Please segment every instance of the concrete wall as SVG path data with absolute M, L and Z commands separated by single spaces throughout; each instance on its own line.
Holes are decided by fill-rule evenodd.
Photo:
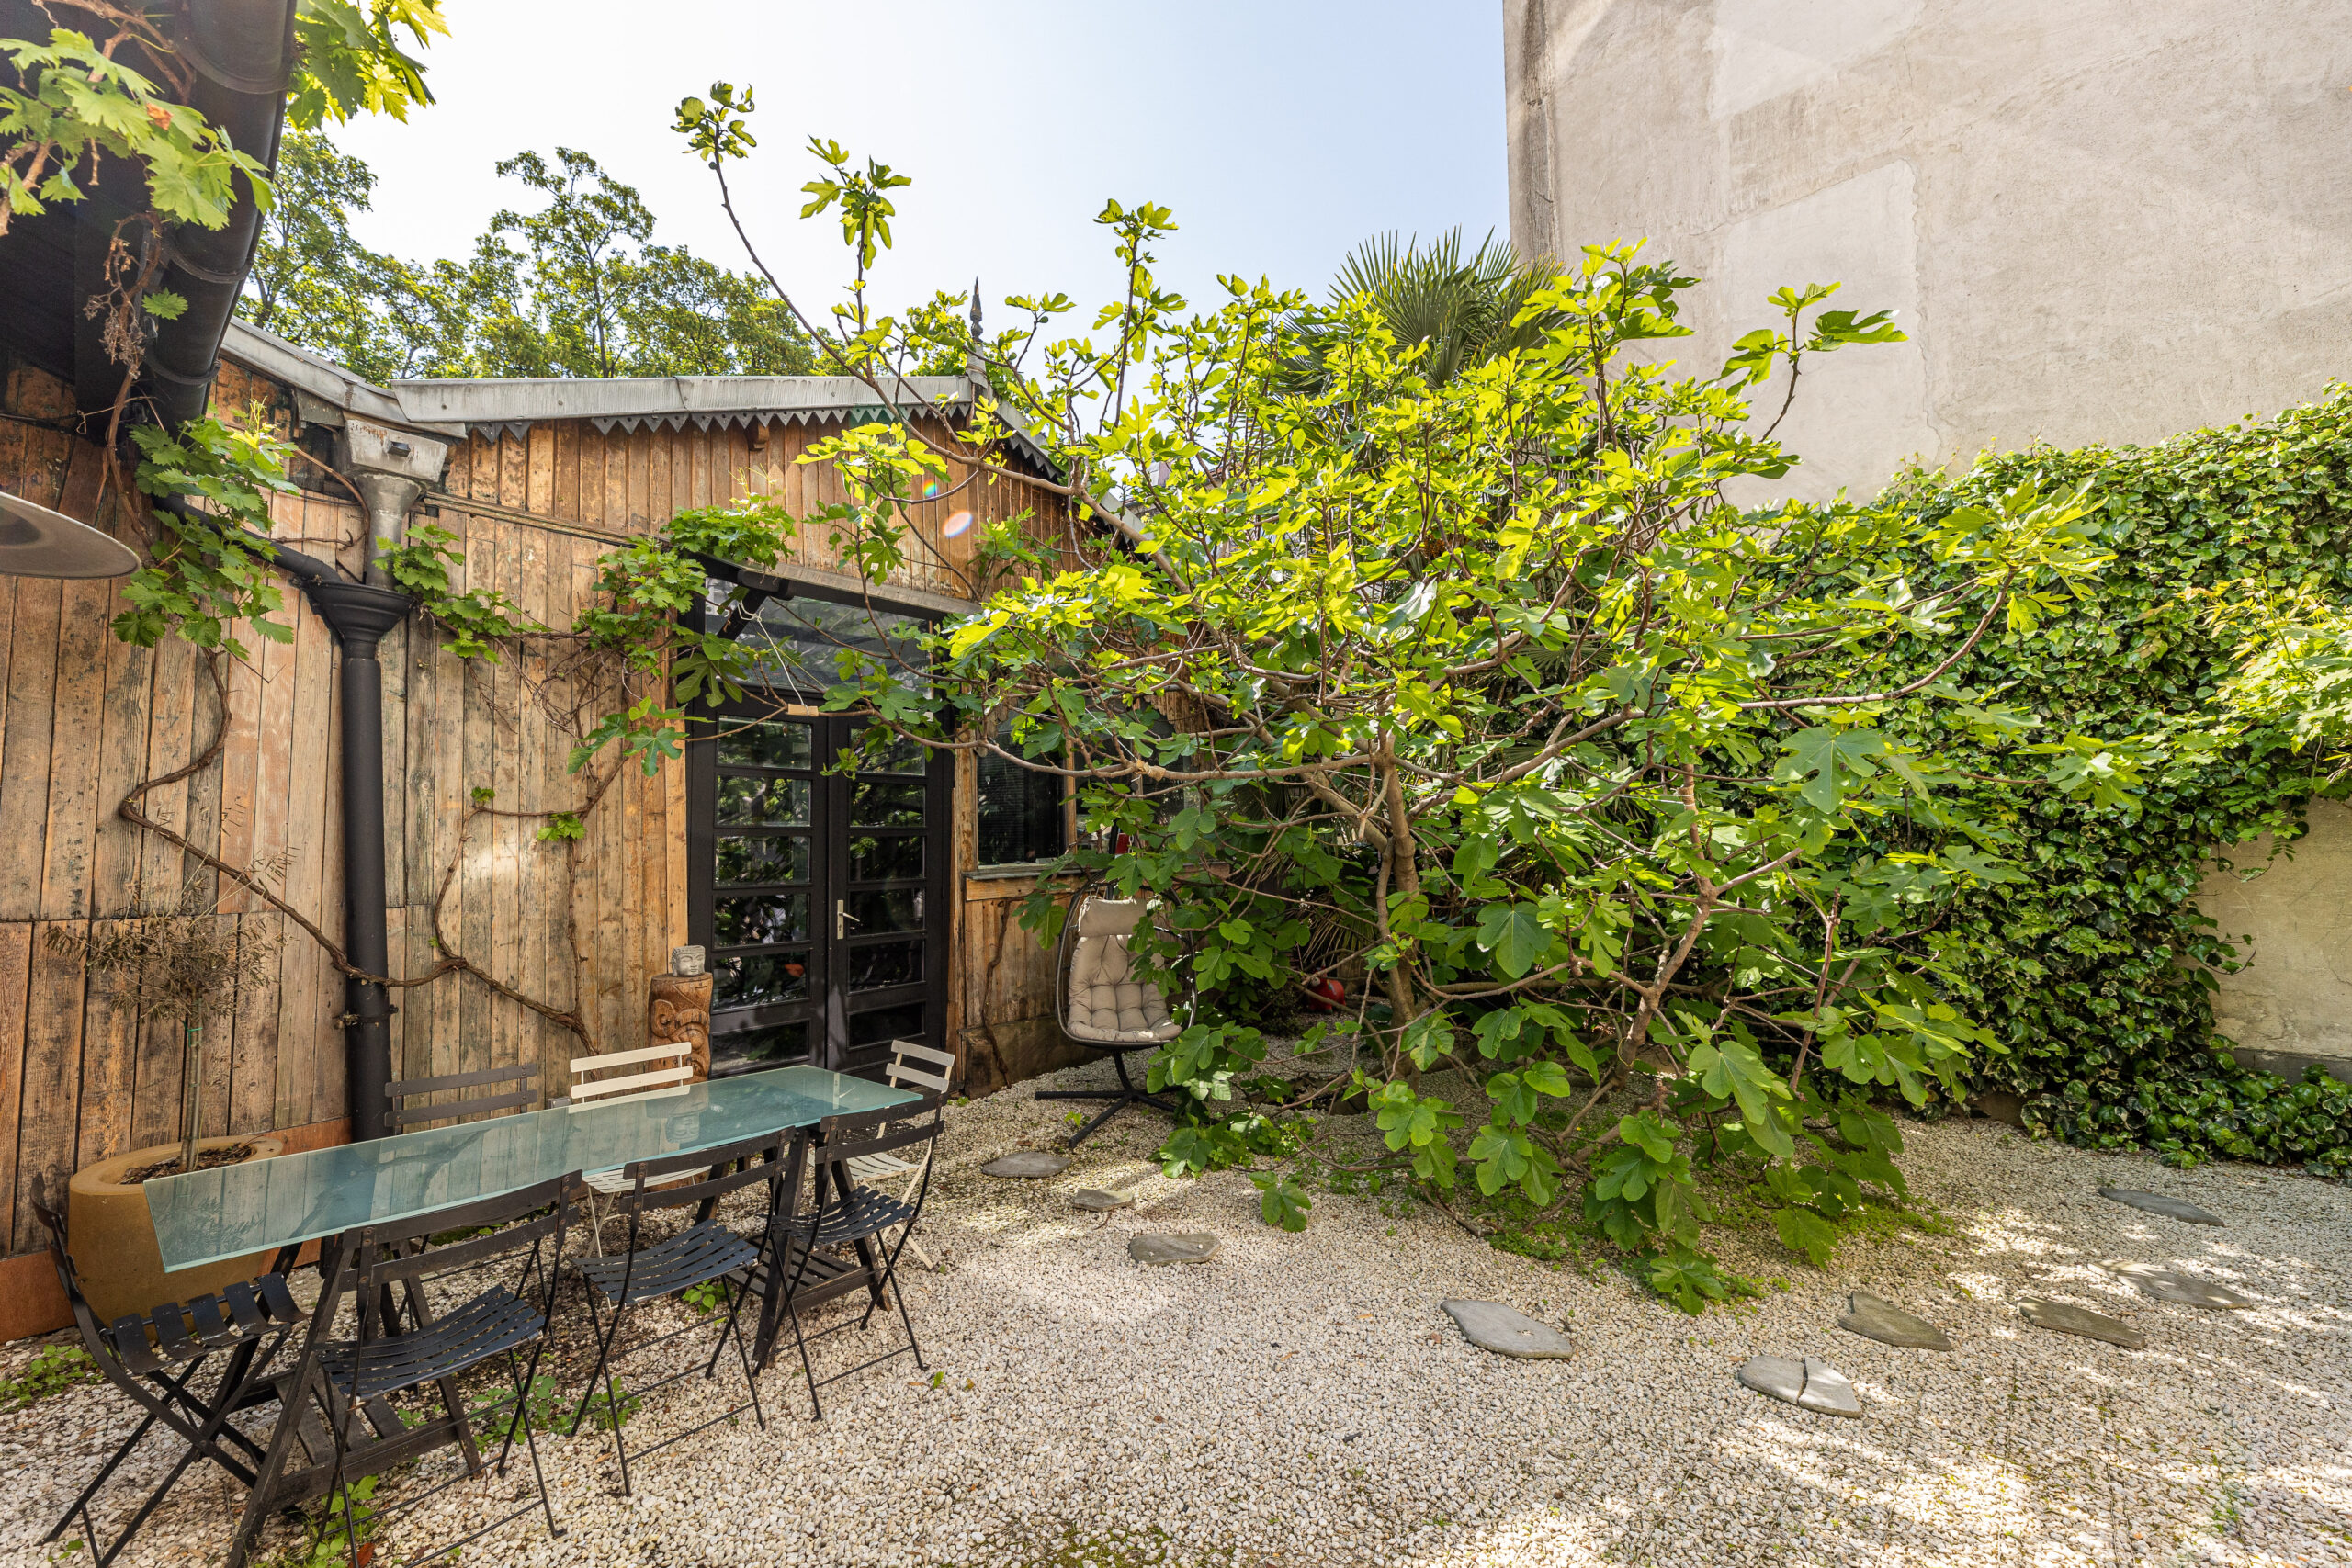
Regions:
M 1781 283 L 1843 281 L 1838 306 L 1898 309 L 1909 344 L 1844 351 L 1811 367 L 1782 438 L 1806 459 L 1792 487 L 1805 496 L 1872 491 L 1906 456 L 1965 459 L 1987 446 L 2143 442 L 2308 400 L 2352 366 L 2352 0 L 1504 0 L 1513 238 L 1522 252 L 1573 256 L 1581 243 L 1638 236 L 1706 281 L 1686 320 L 1698 333 L 1661 349 L 1712 370 L 1736 333 L 1768 322 L 1764 297 Z
M 2216 1030 L 2236 1043 L 2241 1065 L 2296 1078 L 2314 1060 L 2338 1077 L 2352 1083 L 2352 808 L 2329 801 L 2312 801 L 2309 810 L 2309 833 L 2274 862 L 2269 840 L 2260 839 L 2230 852 L 2234 869 L 2213 873 L 2200 888 L 2199 904 L 2249 961 L 2237 974 L 2221 976 L 2215 1000 Z

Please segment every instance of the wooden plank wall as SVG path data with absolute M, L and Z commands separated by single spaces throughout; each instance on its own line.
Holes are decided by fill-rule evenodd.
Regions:
M 271 993 L 246 999 L 210 1033 L 203 1123 L 207 1134 L 323 1126 L 345 1115 L 341 978 L 317 945 L 262 902 L 115 816 L 132 784 L 185 764 L 211 737 L 217 711 L 202 658 L 182 640 L 135 649 L 111 636 L 120 585 L 0 578 L 0 1224 L 12 1255 L 42 1246 L 29 1195 L 93 1160 L 175 1136 L 182 1073 L 176 1031 L 128 1016 L 47 933 L 85 932 L 169 903 L 194 873 L 227 919 L 286 937 Z M 578 807 L 585 782 L 566 771 L 568 743 L 533 711 L 537 663 L 461 661 L 414 623 L 384 642 L 388 914 L 394 968 L 419 976 L 435 962 L 430 908 L 454 863 L 442 922 L 458 950 L 507 982 L 559 1008 L 579 1007 L 601 1050 L 643 1043 L 647 983 L 686 936 L 684 768 L 623 775 L 595 809 L 576 849 L 537 840 L 537 817 L 481 816 L 466 824 L 471 791 L 488 787 L 498 809 L 527 814 Z M 597 557 L 684 510 L 756 492 L 803 513 L 842 498 L 836 474 L 793 461 L 821 431 L 804 426 L 598 433 L 582 421 L 458 445 L 439 493 L 424 502 L 461 541 L 467 588 L 498 587 L 540 621 L 563 626 L 593 600 Z M 342 933 L 336 653 L 332 634 L 288 586 L 287 645 L 248 636 L 252 661 L 229 664 L 227 736 L 218 764 L 145 797 L 144 809 L 234 865 L 286 858 L 282 896 L 334 936 Z M 451 976 L 395 994 L 394 1074 L 408 1077 L 537 1059 L 542 1093 L 562 1092 L 571 1034 L 473 981 Z M 100 505 L 100 453 L 73 434 L 66 389 L 37 372 L 15 372 L 0 402 L 0 486 L 143 542 L 110 497 Z M 917 508 L 906 584 L 966 597 L 982 526 L 1027 513 L 1032 536 L 1056 541 L 1064 513 L 1049 493 L 985 479 Z M 1049 1012 L 1051 981 L 1006 970 L 1007 935 L 994 908 L 969 928 L 990 942 L 989 986 L 957 986 L 950 1038 L 964 1039 L 989 1006 Z M 356 570 L 363 558 L 361 514 L 331 492 L 280 498 L 276 535 Z M 297 434 L 286 389 L 230 366 L 215 389 L 219 408 L 265 407 L 281 434 Z M 968 868 L 969 772 L 957 790 L 959 874 Z M 820 528 L 794 552 L 813 567 L 838 561 Z M 945 523 L 961 510 L 979 523 L 949 539 Z M 1012 967 L 1050 965 L 1050 954 L 1021 953 Z

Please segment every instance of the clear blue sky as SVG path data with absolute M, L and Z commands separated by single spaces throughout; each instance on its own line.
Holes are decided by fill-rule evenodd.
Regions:
M 801 186 L 819 167 L 801 149 L 809 134 L 825 135 L 912 175 L 875 291 L 884 304 L 980 279 L 989 306 L 1009 293 L 1060 289 L 1090 309 L 1115 289 L 1118 275 L 1092 218 L 1108 196 L 1170 205 L 1181 228 L 1161 248 L 1163 278 L 1198 302 L 1221 271 L 1322 290 L 1344 254 L 1371 232 L 1507 230 L 1500 19 L 1497 0 L 1179 0 L 1155 5 L 1128 0 L 447 0 L 451 34 L 425 54 L 438 103 L 402 125 L 379 117 L 335 133 L 379 173 L 375 211 L 357 225 L 365 243 L 415 259 L 462 254 L 493 211 L 528 194 L 492 175 L 494 162 L 525 148 L 579 147 L 642 191 L 661 221 L 656 237 L 742 266 L 710 178 L 668 130 L 674 102 L 721 76 L 756 88 L 761 146 L 736 187 L 755 239 L 789 287 L 825 297 L 847 275 L 835 225 L 797 220 Z

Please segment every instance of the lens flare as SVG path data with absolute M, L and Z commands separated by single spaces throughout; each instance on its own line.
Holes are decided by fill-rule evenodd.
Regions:
M 925 499 L 933 498 L 938 494 L 940 487 L 938 481 L 930 481 L 925 484 L 923 491 L 923 495 Z
M 959 510 L 949 516 L 943 528 L 943 536 L 947 538 L 956 538 L 970 529 L 974 521 L 974 514 L 969 511 Z

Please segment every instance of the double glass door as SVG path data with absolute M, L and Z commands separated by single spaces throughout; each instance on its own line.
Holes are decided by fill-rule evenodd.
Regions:
M 706 739 L 688 750 L 691 936 L 707 949 L 715 981 L 711 1028 L 713 1076 L 802 1061 L 850 1073 L 879 1067 L 894 1038 L 944 1046 L 947 930 L 945 896 L 952 766 L 945 754 L 903 742 L 878 762 L 846 776 L 829 770 L 855 738 L 860 721 L 837 717 L 782 717 L 749 711 L 698 718 Z

